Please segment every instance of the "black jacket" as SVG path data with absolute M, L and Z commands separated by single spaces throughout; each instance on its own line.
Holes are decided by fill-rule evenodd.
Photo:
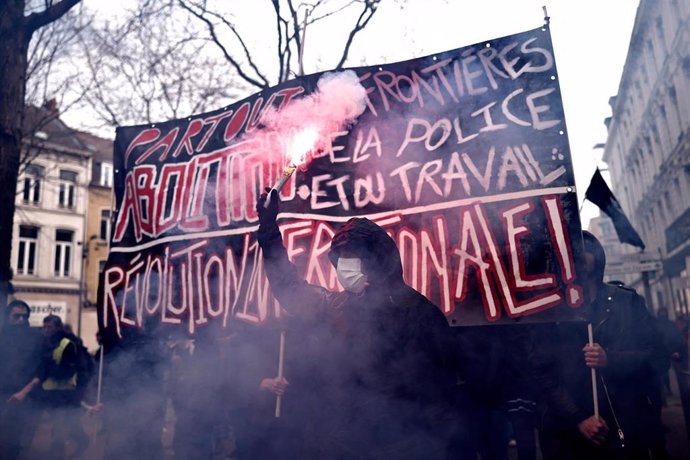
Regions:
M 588 320 L 593 324 L 594 340 L 606 350 L 608 366 L 598 371 L 598 389 L 600 413 L 609 426 L 612 443 L 616 441 L 618 428 L 614 414 L 629 444 L 648 444 L 661 435 L 661 425 L 658 415 L 659 393 L 659 375 L 669 368 L 669 358 L 653 318 L 647 310 L 643 298 L 628 288 L 602 284 L 594 303 L 588 312 Z M 582 349 L 588 341 L 586 323 L 562 323 L 555 326 L 544 327 L 539 337 L 541 359 L 537 361 L 548 367 L 542 369 L 549 380 L 541 385 L 547 406 L 544 429 L 552 433 L 568 431 L 575 432 L 579 423 L 594 414 L 590 370 L 585 364 Z
M 16 327 L 5 325 L 0 334 L 0 395 L 4 396 L 11 395 L 20 390 L 35 376 L 39 365 L 41 356 L 40 352 L 41 336 L 37 330 L 26 327 Z
M 452 368 L 447 361 L 449 326 L 442 312 L 427 299 L 404 283 L 399 253 L 392 239 L 379 227 L 366 219 L 354 218 L 342 227 L 333 238 L 331 260 L 335 265 L 338 249 L 344 248 L 359 255 L 363 259 L 370 286 L 361 294 L 334 292 L 306 283 L 288 260 L 277 225 L 261 225 L 258 237 L 264 255 L 265 267 L 273 293 L 291 316 L 312 321 L 308 333 L 319 354 L 310 354 L 315 363 L 314 379 L 321 382 L 320 393 L 324 420 L 331 420 L 329 433 L 336 433 L 329 447 L 329 457 L 361 458 L 376 450 L 408 442 L 420 446 L 434 435 L 435 425 L 442 422 L 453 378 Z M 410 448 L 403 453 L 397 451 L 398 458 L 430 458 Z

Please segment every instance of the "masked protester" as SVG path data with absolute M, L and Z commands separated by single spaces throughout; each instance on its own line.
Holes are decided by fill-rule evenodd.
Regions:
M 19 403 L 24 401 L 30 393 L 40 385 L 39 401 L 42 407 L 49 411 L 51 418 L 53 435 L 52 440 L 52 454 L 57 458 L 67 457 L 66 441 L 71 440 L 76 444 L 76 451 L 72 452 L 72 456 L 78 456 L 88 445 L 88 439 L 81 426 L 80 395 L 77 389 L 78 353 L 77 345 L 67 338 L 61 319 L 54 315 L 49 315 L 44 318 L 43 325 L 43 342 L 41 350 L 41 358 L 37 373 L 25 387 L 11 396 L 10 401 Z
M 587 328 L 582 324 L 562 324 L 545 329 L 539 339 L 541 354 L 539 362 L 547 370 L 543 373 L 550 382 L 542 382 L 542 394 L 547 404 L 541 435 L 541 447 L 545 459 L 667 459 L 658 407 L 660 403 L 660 375 L 668 368 L 669 360 L 663 342 L 647 309 L 643 298 L 629 288 L 604 283 L 605 254 L 601 245 L 591 233 L 583 232 L 586 269 L 583 285 L 585 303 L 582 307 L 593 327 L 594 345 L 588 345 Z M 590 368 L 597 369 L 597 377 L 600 417 L 594 416 Z
M 444 445 L 442 426 L 448 405 L 448 393 L 454 378 L 451 367 L 445 360 L 450 329 L 442 312 L 426 298 L 404 283 L 400 255 L 394 242 L 382 228 L 365 218 L 353 218 L 343 225 L 333 236 L 329 258 L 345 291 L 334 292 L 306 283 L 288 259 L 276 221 L 279 209 L 277 192 L 272 191 L 266 208 L 266 194 L 262 195 L 257 206 L 260 222 L 258 240 L 263 252 L 265 268 L 273 293 L 291 317 L 313 319 L 313 327 L 307 332 L 319 354 L 311 354 L 315 370 L 313 379 L 319 381 L 318 396 L 321 401 L 320 412 L 312 418 L 319 422 L 311 442 L 318 442 L 321 449 L 318 458 L 354 459 L 375 458 L 417 459 L 442 458 Z M 291 379 L 291 387 L 297 387 Z
M 26 303 L 20 300 L 13 300 L 5 310 L 4 328 L 0 332 L 0 458 L 13 460 L 18 457 L 22 451 L 30 446 L 38 419 L 38 415 L 33 400 L 25 400 L 21 404 L 8 401 L 35 373 L 39 358 L 40 335 L 34 330 L 29 327 L 30 308 Z

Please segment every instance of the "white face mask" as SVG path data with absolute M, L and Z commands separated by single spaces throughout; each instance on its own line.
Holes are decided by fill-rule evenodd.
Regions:
M 337 278 L 345 290 L 351 292 L 359 294 L 364 290 L 367 284 L 367 276 L 362 271 L 362 261 L 358 258 L 344 258 L 342 257 L 338 259 L 336 268 Z

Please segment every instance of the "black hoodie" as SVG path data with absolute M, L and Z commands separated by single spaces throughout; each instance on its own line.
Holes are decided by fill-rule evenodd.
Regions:
M 41 336 L 38 331 L 27 326 L 14 326 L 6 324 L 0 333 L 0 397 L 11 395 L 20 390 L 28 383 L 35 374 L 40 361 L 40 352 Z
M 263 251 L 266 272 L 274 295 L 293 317 L 311 319 L 313 327 L 310 333 L 318 337 L 319 349 L 317 360 L 318 378 L 322 381 L 324 419 L 329 419 L 329 433 L 336 433 L 331 440 L 325 440 L 329 458 L 361 458 L 378 455 L 372 452 L 390 453 L 393 445 L 396 458 L 429 458 L 429 449 L 437 448 L 442 440 L 432 438 L 440 436 L 438 426 L 447 415 L 448 393 L 453 382 L 453 368 L 447 361 L 450 328 L 442 312 L 426 298 L 404 283 L 399 252 L 394 242 L 383 229 L 367 219 L 353 217 L 334 235 L 329 258 L 336 266 L 339 252 L 345 249 L 362 259 L 369 285 L 363 293 L 334 292 L 306 283 L 288 260 L 277 225 L 263 225 L 259 227 L 258 239 Z

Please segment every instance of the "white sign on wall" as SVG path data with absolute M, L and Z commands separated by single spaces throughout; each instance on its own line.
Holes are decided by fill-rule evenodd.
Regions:
M 58 316 L 65 323 L 67 307 L 65 301 L 29 301 L 28 303 L 31 310 L 29 321 L 31 327 L 42 327 L 44 318 L 51 314 Z

